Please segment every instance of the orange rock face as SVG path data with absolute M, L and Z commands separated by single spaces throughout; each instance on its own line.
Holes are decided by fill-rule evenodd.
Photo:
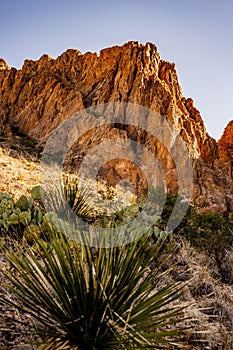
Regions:
M 233 120 L 232 122 L 231 120 L 225 129 L 223 134 L 221 138 L 218 143 L 219 146 L 226 151 L 229 155 L 229 156 L 233 158 Z
M 208 202 L 211 207 L 215 207 L 221 210 L 233 210 L 232 179 L 232 121 L 228 126 L 219 144 L 208 135 L 199 112 L 194 106 L 192 99 L 183 97 L 179 83 L 175 65 L 160 59 L 156 46 L 150 43 L 143 45 L 136 42 L 130 42 L 122 46 L 115 46 L 101 51 L 99 55 L 92 53 L 81 54 L 78 50 L 68 50 L 56 59 L 44 54 L 38 61 L 25 60 L 22 70 L 10 69 L 4 60 L 0 59 L 0 131 L 10 137 L 18 130 L 40 141 L 45 141 L 51 132 L 63 121 L 70 116 L 87 107 L 109 102 L 129 102 L 147 107 L 163 116 L 171 123 L 187 144 L 189 154 L 193 162 L 195 189 L 194 187 L 193 199 L 200 203 Z M 151 147 L 159 155 L 164 167 L 168 188 L 175 190 L 177 185 L 174 165 L 160 144 L 155 142 Z M 133 129 L 129 127 L 124 133 L 139 143 L 150 141 L 144 133 L 135 134 Z M 113 170 L 109 171 L 110 180 L 114 184 L 114 176 L 123 180 L 126 176 L 122 167 L 115 164 Z M 75 164 L 79 158 L 77 154 L 77 149 L 73 149 L 73 153 L 68 156 L 70 164 Z M 139 175 L 136 171 L 129 177 L 135 181 L 143 182 Z M 90 138 L 93 142 L 100 136 L 88 135 L 86 141 L 90 143 Z M 134 172 L 134 167 L 128 163 L 125 168 L 130 172 Z M 80 152 L 83 156 L 88 148 L 80 141 L 83 146 Z M 107 173 L 107 167 L 102 172 Z

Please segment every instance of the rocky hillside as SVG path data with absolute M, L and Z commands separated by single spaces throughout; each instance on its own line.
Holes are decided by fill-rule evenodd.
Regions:
M 208 135 L 202 119 L 192 100 L 183 96 L 179 83 L 175 65 L 161 59 L 156 46 L 150 43 L 143 45 L 136 42 L 130 42 L 120 47 L 116 46 L 102 50 L 99 55 L 90 52 L 83 54 L 77 50 L 68 50 L 56 59 L 44 54 L 38 61 L 26 60 L 21 70 L 10 68 L 4 60 L 0 59 L 0 129 L 2 134 L 13 140 L 16 133 L 26 134 L 42 143 L 59 124 L 70 116 L 83 109 L 95 105 L 110 102 L 129 102 L 147 107 L 167 118 L 186 142 L 193 163 L 194 173 L 194 184 L 193 199 L 213 210 L 233 211 L 232 148 L 232 134 L 233 126 L 232 121 L 227 127 L 222 138 L 218 143 Z M 145 142 L 147 136 L 136 133 L 130 127 L 120 132 L 141 143 Z M 103 171 L 107 177 L 114 177 L 123 178 L 122 167 L 114 166 L 114 172 Z M 172 173 L 174 165 L 165 163 L 165 172 Z M 162 146 L 157 144 L 156 151 L 158 155 L 163 153 Z M 168 179 L 168 187 L 174 190 L 173 181 Z M 86 138 L 89 143 L 93 135 Z M 133 167 L 128 170 L 133 174 Z M 74 163 L 71 155 L 70 162 Z M 108 137 L 106 129 L 105 137 Z

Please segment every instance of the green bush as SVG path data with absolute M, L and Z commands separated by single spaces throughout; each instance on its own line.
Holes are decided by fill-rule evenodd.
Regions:
M 51 189 L 49 189 L 46 195 L 46 199 L 47 205 L 51 211 L 58 213 L 59 216 L 64 217 L 69 217 L 69 209 L 81 219 L 87 222 L 94 222 L 95 218 L 95 211 L 93 205 L 92 207 L 93 198 L 87 186 L 84 188 L 80 189 L 77 180 L 67 177 L 64 181 L 64 185 L 62 186 Z
M 194 246 L 203 251 L 210 257 L 214 260 L 220 272 L 222 281 L 226 283 L 233 283 L 233 276 L 231 272 L 232 268 L 227 262 L 227 258 L 228 252 L 232 251 L 233 237 L 233 222 L 221 213 L 212 213 L 198 214 L 194 212 L 192 216 L 185 219 L 186 227 L 181 227 L 181 231 L 184 235 Z
M 228 257 L 228 253 L 232 252 L 233 236 L 233 219 L 225 214 L 223 213 L 198 213 L 198 207 L 193 204 L 190 204 L 186 213 L 186 214 L 177 228 L 172 232 L 176 235 L 181 235 L 187 239 L 190 243 L 198 249 L 207 254 L 216 264 L 222 279 L 223 283 L 233 283 L 233 273 L 230 259 Z M 165 229 L 172 212 L 178 196 L 174 194 L 167 194 L 166 200 L 160 222 L 159 227 Z M 182 205 L 182 199 L 179 204 Z
M 39 239 L 35 248 L 23 248 L 6 252 L 5 256 L 12 268 L 7 271 L 2 271 L 9 282 L 5 287 L 21 301 L 16 303 L 6 297 L 6 293 L 0 293 L 0 297 L 4 303 L 11 304 L 34 317 L 41 326 L 35 331 L 42 332 L 47 343 L 42 349 L 60 349 L 64 346 L 68 349 L 83 349 L 102 350 L 106 349 L 159 348 L 166 342 L 179 343 L 184 331 L 180 323 L 183 319 L 183 309 L 187 306 L 175 305 L 175 301 L 182 296 L 183 286 L 179 283 L 174 283 L 170 285 L 161 287 L 161 282 L 166 272 L 160 272 L 160 265 L 155 265 L 151 268 L 153 260 L 160 255 L 160 245 L 148 245 L 147 237 L 123 247 L 102 248 L 96 249 L 70 241 L 63 235 L 55 236 L 49 244 Z
M 0 234 L 11 236 L 15 238 L 22 238 L 24 230 L 28 225 L 33 224 L 38 226 L 38 227 L 42 224 L 43 216 L 42 210 L 40 206 L 41 200 L 43 193 L 41 186 L 37 186 L 31 190 L 33 197 L 28 199 L 25 195 L 21 195 L 21 197 L 15 203 L 12 197 L 7 193 L 0 193 Z

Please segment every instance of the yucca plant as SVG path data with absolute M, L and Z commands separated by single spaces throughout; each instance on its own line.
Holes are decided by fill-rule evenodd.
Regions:
M 92 199 L 93 199 L 90 191 L 87 186 L 81 189 L 79 187 L 78 181 L 73 181 L 68 177 L 67 176 L 64 182 L 64 191 L 65 197 L 68 203 L 75 214 L 85 219 L 90 219 L 90 217 L 94 215 L 94 210 L 92 206 Z
M 100 248 L 93 248 L 70 241 L 63 235 L 53 238 L 49 243 L 39 239 L 36 248 L 29 247 L 6 252 L 6 258 L 12 267 L 8 271 L 2 271 L 9 282 L 1 286 L 0 289 L 6 288 L 18 298 L 19 302 L 15 302 L 4 297 L 4 293 L 0 294 L 4 301 L 33 316 L 40 323 L 39 332 L 43 332 L 46 340 L 40 348 L 44 350 L 53 349 L 75 349 L 79 350 L 136 349 L 164 348 L 163 342 L 179 342 L 184 329 L 174 326 L 183 320 L 183 310 L 186 306 L 179 306 L 175 301 L 182 296 L 183 287 L 179 282 L 159 288 L 166 272 L 160 273 L 160 264 L 151 268 L 155 257 L 159 258 L 161 242 L 154 245 L 148 245 L 147 236 L 124 247 Z M 165 260 L 160 257 L 159 261 L 163 264 Z
M 93 204 L 93 196 L 90 190 L 87 185 L 84 187 L 80 188 L 77 179 L 73 179 L 67 175 L 64 179 L 62 186 L 56 186 L 50 187 L 48 186 L 45 198 L 46 206 L 49 209 L 56 212 L 60 217 L 64 217 L 66 219 L 70 216 L 69 211 L 71 209 L 73 213 L 83 220 L 88 222 L 94 220 L 95 212 Z

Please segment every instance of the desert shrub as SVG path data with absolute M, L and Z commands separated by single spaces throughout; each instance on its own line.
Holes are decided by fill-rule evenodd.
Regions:
M 64 178 L 63 185 L 59 185 L 58 187 L 48 188 L 45 198 L 47 208 L 50 208 L 50 210 L 57 213 L 59 217 L 64 218 L 69 217 L 70 208 L 74 214 L 86 222 L 93 222 L 95 219 L 95 213 L 93 203 L 93 198 L 89 190 L 88 186 L 81 189 L 79 187 L 78 181 L 68 176 Z
M 92 199 L 91 194 L 87 186 L 79 190 L 78 181 L 71 181 L 68 176 L 64 182 L 64 190 L 65 198 L 70 206 L 74 213 L 84 220 L 87 221 L 93 221 L 94 213 L 94 209 L 92 205 Z
M 179 194 L 170 192 L 166 194 L 166 197 L 161 216 L 161 222 L 160 227 L 164 229 L 167 227 L 169 220 L 172 214 L 173 216 L 173 222 L 169 222 L 171 227 L 173 223 L 174 222 L 179 222 L 179 226 L 174 228 L 174 233 L 180 233 L 183 228 L 187 226 L 187 220 L 195 213 L 195 209 L 192 203 L 187 206 L 187 202 L 185 197 Z M 174 208 L 176 204 L 177 206 L 176 210 L 174 213 Z
M 21 195 L 21 196 L 15 203 L 13 198 L 7 193 L 0 193 L 0 233 L 3 237 L 7 235 L 12 238 L 21 239 L 23 236 L 26 228 L 30 225 L 36 225 L 39 229 L 42 223 L 44 212 L 43 204 L 41 200 L 42 199 L 41 195 L 39 198 L 38 192 L 42 193 L 42 190 L 40 186 L 36 186 L 31 192 L 32 196 L 28 199 L 25 195 Z
M 220 272 L 222 281 L 227 283 L 231 283 L 233 277 L 231 272 L 232 268 L 228 262 L 228 255 L 232 249 L 233 237 L 233 222 L 220 213 L 212 213 L 198 214 L 193 211 L 191 216 L 185 218 L 185 221 L 179 229 L 184 235 L 194 246 L 208 254 L 215 262 Z
M 151 263 L 156 256 L 160 255 L 160 244 L 148 245 L 147 237 L 122 247 L 100 248 L 94 248 L 68 240 L 65 235 L 55 235 L 49 243 L 42 240 L 38 241 L 37 245 L 34 249 L 30 247 L 6 252 L 5 256 L 11 267 L 8 271 L 2 271 L 9 282 L 4 286 L 18 298 L 19 302 L 15 303 L 10 299 L 6 298 L 6 293 L 0 293 L 0 299 L 33 316 L 41 325 L 40 329 L 47 343 L 42 349 L 61 349 L 64 345 L 68 349 L 103 349 L 160 348 L 165 342 L 179 343 L 184 334 L 183 309 L 187 306 L 174 303 L 182 296 L 183 286 L 180 282 L 161 287 L 161 281 L 167 272 L 161 272 L 160 265 L 155 265 L 150 269 Z M 4 289 L 1 284 L 0 290 Z
M 23 135 L 22 139 L 21 140 L 23 146 L 24 144 L 24 146 L 29 148 L 30 149 L 34 150 L 36 147 L 38 143 L 37 140 L 33 139 L 26 135 Z
M 23 133 L 16 127 L 12 127 L 12 131 L 14 136 L 13 140 L 11 140 L 10 149 L 15 150 L 20 154 L 23 154 L 25 158 L 27 158 L 31 159 L 32 157 L 39 158 L 41 155 L 43 150 L 43 146 L 39 145 L 38 141 Z M 6 141 L 6 138 L 4 138 L 4 141 Z
M 228 283 L 233 283 L 232 263 L 233 261 L 232 254 L 233 232 L 233 219 L 228 217 L 223 213 L 212 213 L 208 212 L 204 213 L 198 213 L 198 207 L 191 203 L 188 208 L 186 214 L 179 225 L 174 231 L 175 236 L 180 235 L 184 237 L 195 247 L 208 255 L 216 263 L 223 282 Z M 164 229 L 166 226 L 170 217 L 177 199 L 177 195 L 172 193 L 167 194 L 165 203 L 161 217 L 160 228 Z M 179 202 L 182 207 L 183 204 L 182 197 Z

